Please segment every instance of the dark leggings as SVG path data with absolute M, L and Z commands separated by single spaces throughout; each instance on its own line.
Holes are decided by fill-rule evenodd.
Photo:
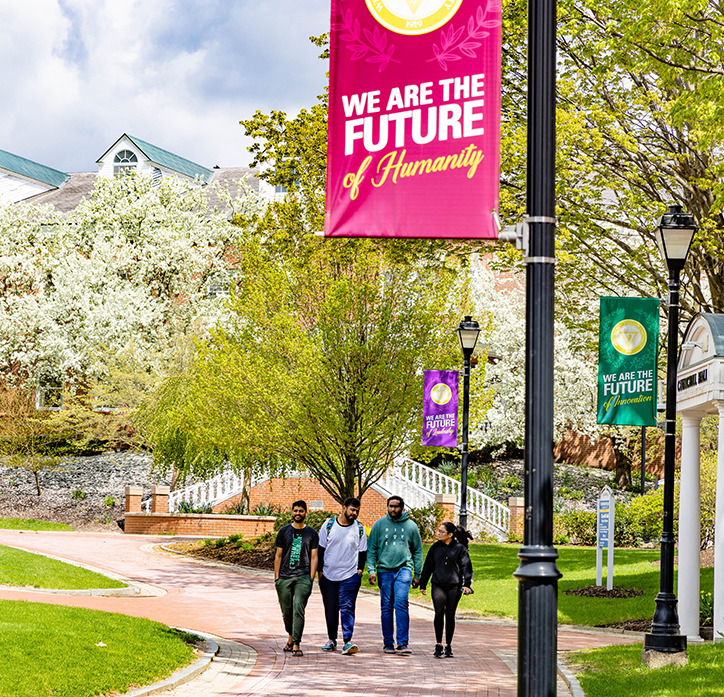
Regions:
M 442 644 L 443 625 L 445 628 L 446 642 L 447 646 L 451 644 L 455 628 L 455 614 L 458 603 L 462 594 L 462 590 L 458 586 L 451 587 L 432 584 L 431 589 L 431 596 L 434 607 L 434 627 L 436 639 L 436 643 Z

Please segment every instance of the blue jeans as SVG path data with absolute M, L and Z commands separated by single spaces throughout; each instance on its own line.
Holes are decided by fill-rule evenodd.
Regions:
M 394 646 L 394 630 L 393 611 L 396 622 L 396 631 L 397 645 L 407 645 L 409 638 L 409 606 L 408 599 L 412 576 L 411 570 L 404 566 L 396 571 L 377 573 L 380 592 L 381 620 L 384 646 Z
M 337 641 L 340 616 L 341 620 L 343 639 L 345 643 L 351 641 L 353 635 L 355 620 L 355 611 L 356 601 L 361 583 L 361 576 L 355 572 L 352 576 L 341 581 L 332 581 L 323 576 L 320 581 L 320 589 L 322 596 L 329 640 Z

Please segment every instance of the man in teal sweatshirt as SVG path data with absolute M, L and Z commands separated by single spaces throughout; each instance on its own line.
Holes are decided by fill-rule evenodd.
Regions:
M 416 525 L 404 511 L 404 500 L 398 496 L 391 496 L 387 501 L 387 515 L 374 523 L 368 541 L 367 563 L 370 584 L 379 583 L 381 601 L 381 621 L 385 653 L 398 653 L 409 654 L 409 608 L 408 599 L 410 587 L 418 587 L 423 561 L 421 536 Z M 394 640 L 395 619 L 397 646 Z

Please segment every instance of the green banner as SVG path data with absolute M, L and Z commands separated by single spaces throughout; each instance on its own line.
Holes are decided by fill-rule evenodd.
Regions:
M 634 298 L 600 297 L 598 396 L 597 423 L 642 426 L 656 426 L 656 406 L 657 368 L 660 300 L 653 298 Z

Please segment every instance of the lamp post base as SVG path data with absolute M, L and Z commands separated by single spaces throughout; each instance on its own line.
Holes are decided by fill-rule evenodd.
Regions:
M 642 652 L 642 663 L 646 666 L 655 669 L 670 666 L 683 667 L 687 665 L 688 661 L 688 655 L 686 651 L 673 652 L 664 652 L 655 650 L 651 650 L 644 648 Z
M 651 668 L 658 668 L 668 666 L 686 666 L 688 661 L 687 648 L 687 636 L 679 634 L 660 634 L 649 633 L 645 634 L 642 656 L 642 663 Z

